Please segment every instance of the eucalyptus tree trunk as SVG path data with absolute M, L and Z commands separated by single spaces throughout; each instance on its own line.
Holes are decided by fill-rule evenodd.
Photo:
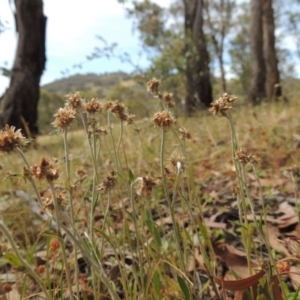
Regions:
M 37 120 L 38 117 L 37 110 L 39 95 L 39 89 L 40 79 L 44 69 L 46 60 L 45 51 L 45 38 L 46 18 L 43 13 L 43 0 L 15 0 L 16 14 L 15 13 L 16 28 L 18 35 L 18 41 L 16 54 L 14 64 L 11 73 L 10 85 L 1 99 L 0 114 L 0 126 L 3 127 L 7 124 L 22 130 L 23 134 L 29 137 L 33 137 L 38 133 Z
M 263 45 L 263 23 L 262 19 L 263 13 L 262 0 L 251 0 L 251 49 L 252 77 L 250 89 L 250 97 L 253 103 L 259 103 L 266 95 L 265 91 L 266 75 L 266 69 L 264 56 Z
M 184 6 L 184 13 L 185 20 L 184 24 L 185 36 L 185 46 L 186 68 L 185 72 L 186 78 L 186 90 L 185 109 L 187 114 L 191 114 L 196 109 L 202 107 L 209 107 L 213 99 L 212 96 L 212 87 L 210 78 L 209 59 L 209 55 L 207 50 L 206 39 L 203 29 L 203 17 L 204 7 L 203 0 L 183 0 Z
M 278 67 L 278 62 L 275 45 L 275 31 L 274 14 L 272 6 L 272 0 L 263 0 L 263 26 L 264 36 L 263 34 L 264 42 L 264 53 L 266 68 L 266 94 L 269 100 L 270 99 L 276 98 L 281 96 L 282 90 L 280 84 L 280 75 Z
M 226 73 L 224 66 L 224 44 L 225 38 L 228 33 L 230 26 L 232 26 L 232 16 L 233 10 L 235 6 L 235 2 L 231 0 L 204 0 L 204 4 L 206 13 L 206 21 L 209 31 L 209 35 L 211 39 L 215 54 L 217 58 L 219 64 L 221 80 L 221 88 L 223 93 L 227 92 Z

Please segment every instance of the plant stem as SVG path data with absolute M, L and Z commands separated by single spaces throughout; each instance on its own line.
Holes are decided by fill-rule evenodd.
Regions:
M 57 200 L 55 189 L 52 181 L 49 181 L 49 184 L 53 199 L 54 209 L 55 217 L 57 224 L 57 230 L 61 247 L 62 252 L 62 256 L 65 267 L 66 277 L 70 295 L 71 300 L 74 300 L 73 290 L 72 289 L 72 285 L 69 267 L 65 250 L 65 246 L 63 241 L 61 237 L 61 221 L 59 218 L 59 206 Z
M 35 280 L 40 286 L 42 289 L 45 295 L 46 299 L 52 299 L 49 294 L 45 286 L 43 281 L 35 272 L 32 268 L 27 262 L 27 261 L 23 259 L 23 258 L 20 254 L 17 246 L 15 243 L 13 238 L 11 237 L 13 236 L 12 234 L 2 221 L 0 221 L 0 229 L 4 234 L 9 241 L 14 252 L 23 265 L 27 271 Z
M 180 267 L 186 274 L 186 270 L 185 266 L 184 261 L 180 247 L 180 235 L 178 231 L 177 221 L 176 220 L 174 210 L 174 203 L 171 201 L 168 189 L 165 175 L 164 164 L 164 153 L 165 135 L 166 133 L 164 129 L 162 129 L 161 139 L 160 156 L 160 169 L 162 178 L 162 182 L 165 194 L 168 204 L 170 211 L 175 234 L 175 241 L 178 258 L 179 258 Z
M 67 188 L 69 192 L 69 204 L 71 215 L 71 220 L 75 228 L 75 223 L 74 208 L 72 190 L 71 182 L 70 165 L 69 154 L 67 136 L 67 129 L 65 129 L 63 134 L 64 144 L 65 158 L 66 170 L 67 184 Z M 74 254 L 75 252 L 74 259 L 75 274 L 76 290 L 76 295 L 80 295 L 79 280 L 79 271 L 77 257 L 77 247 L 75 243 L 74 246 Z

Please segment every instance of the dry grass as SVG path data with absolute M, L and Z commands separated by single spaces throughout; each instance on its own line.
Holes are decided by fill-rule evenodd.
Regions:
M 229 278 L 235 277 L 227 272 L 225 268 L 232 268 L 240 276 L 249 278 L 249 264 L 240 261 L 245 258 L 240 252 L 250 251 L 255 257 L 255 269 L 267 255 L 268 251 L 258 237 L 247 250 L 242 244 L 239 226 L 233 226 L 229 221 L 238 221 L 236 202 L 230 191 L 236 182 L 236 174 L 233 167 L 230 130 L 226 119 L 214 116 L 208 112 L 201 112 L 196 116 L 188 119 L 178 118 L 176 126 L 167 131 L 164 143 L 164 165 L 175 152 L 183 155 L 183 143 L 178 138 L 178 127 L 184 126 L 192 134 L 192 139 L 185 141 L 186 170 L 179 178 L 167 174 L 166 180 L 169 200 L 165 190 L 161 185 L 154 187 L 152 192 L 141 197 L 129 193 L 136 180 L 143 176 L 163 178 L 160 165 L 161 149 L 161 132 L 148 120 L 136 120 L 134 126 L 121 125 L 117 118 L 112 119 L 112 138 L 108 135 L 101 138 L 100 155 L 96 162 L 99 178 L 95 180 L 94 167 L 84 129 L 79 129 L 79 119 L 68 136 L 71 183 L 76 185 L 72 193 L 75 217 L 74 225 L 81 234 L 86 231 L 93 240 L 91 245 L 84 239 L 86 245 L 93 257 L 98 256 L 108 279 L 114 283 L 113 288 L 121 299 L 221 299 L 224 289 L 218 292 L 214 289 L 213 276 L 220 277 L 219 273 L 204 272 L 204 262 L 209 270 L 205 256 L 206 251 L 210 258 L 215 257 L 215 261 L 210 261 L 211 267 L 222 268 L 221 273 Z M 286 168 L 299 163 L 300 135 L 298 109 L 298 100 L 288 103 L 268 103 L 255 107 L 237 104 L 232 113 L 239 146 L 260 158 L 258 169 L 264 194 L 270 201 L 267 205 L 269 214 L 277 216 L 279 199 L 294 198 L 294 186 L 285 173 Z M 22 254 L 36 272 L 44 281 L 51 299 L 70 299 L 65 272 L 60 272 L 58 264 L 65 262 L 61 251 L 49 252 L 50 243 L 58 236 L 55 232 L 50 233 L 46 223 L 37 217 L 16 191 L 21 191 L 34 198 L 34 189 L 21 176 L 24 163 L 17 153 L 1 156 L 1 182 L 2 218 L 13 234 Z M 82 299 L 107 299 L 114 298 L 100 275 L 95 271 L 84 253 L 80 253 L 85 259 L 74 257 L 74 240 L 68 236 L 71 247 L 66 247 L 67 260 L 71 267 L 71 283 L 73 291 L 80 290 Z M 62 134 L 39 137 L 34 146 L 28 146 L 25 153 L 30 165 L 36 164 L 43 155 L 57 157 L 60 177 L 55 186 L 67 192 L 68 188 Z M 29 274 L 27 269 L 12 269 L 9 265 L 23 264 L 16 258 L 6 266 L 12 247 L 2 235 L 2 251 L 6 255 L 0 267 L 8 274 L 18 274 L 11 280 L 2 279 L 3 285 L 8 284 L 24 298 L 34 294 L 43 295 L 39 286 Z M 108 194 L 102 196 L 93 190 L 93 182 L 100 184 L 113 169 L 118 173 L 118 186 Z M 258 187 L 251 171 L 247 169 L 250 187 L 255 201 L 259 198 Z M 75 281 L 74 262 L 80 260 L 85 266 L 87 274 L 80 269 L 80 276 Z M 284 286 L 283 299 L 287 299 L 285 295 L 298 289 L 288 278 Z M 100 197 L 92 219 L 93 228 L 89 227 L 91 206 L 94 196 Z M 276 261 L 287 256 L 288 251 L 284 254 L 271 243 Z M 42 182 L 38 185 L 41 196 L 49 190 L 48 182 Z M 114 153 L 120 134 L 120 126 L 124 127 L 117 159 Z M 75 174 L 79 167 L 86 171 L 87 177 L 81 181 Z M 296 244 L 294 254 L 295 262 L 300 256 Z M 47 274 L 36 271 L 44 265 Z M 262 209 L 258 205 L 256 213 L 262 215 Z M 210 243 L 201 238 L 207 233 Z M 173 213 L 179 228 L 174 227 Z M 176 246 L 177 234 L 181 242 Z M 40 238 L 37 234 L 47 231 Z M 40 262 L 49 259 L 49 264 Z M 234 296 L 229 291 L 227 296 Z M 135 202 L 132 208 L 131 199 Z M 200 234 L 194 234 L 198 229 Z

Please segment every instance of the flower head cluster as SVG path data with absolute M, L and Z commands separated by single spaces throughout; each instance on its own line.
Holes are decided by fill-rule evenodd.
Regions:
M 48 159 L 43 157 L 40 162 L 40 163 L 33 166 L 32 165 L 31 171 L 33 176 L 40 180 L 45 179 L 50 182 L 55 180 L 59 178 L 59 174 L 58 169 L 57 170 L 54 166 L 54 162 L 55 163 L 53 159 Z
M 160 111 L 155 113 L 152 119 L 152 121 L 157 127 L 162 128 L 166 130 L 175 123 L 176 123 L 176 120 L 172 113 L 168 110 L 163 110 L 165 111 Z
M 288 273 L 290 271 L 290 267 L 288 263 L 289 262 L 283 261 L 278 261 L 276 264 L 276 268 L 278 269 L 279 273 Z
M 294 165 L 294 166 L 289 167 L 285 170 L 289 173 L 294 177 L 296 178 L 300 178 L 300 168 L 298 166 Z
M 84 105 L 85 110 L 90 114 L 94 114 L 95 113 L 100 112 L 102 111 L 102 107 L 100 101 L 94 98 L 92 99 Z
M 131 114 L 128 113 L 128 109 L 123 104 L 118 101 L 112 101 L 114 102 L 109 101 L 104 104 L 104 109 L 107 110 L 111 111 L 116 117 L 122 121 L 126 121 L 128 124 L 132 124 L 134 119 L 135 115 Z
M 51 252 L 56 252 L 60 247 L 60 243 L 58 239 L 53 239 L 52 241 L 51 239 L 50 246 L 50 248 L 49 246 Z
M 90 136 L 94 135 L 95 136 L 100 136 L 100 135 L 104 136 L 108 134 L 108 129 L 100 126 L 99 123 L 95 123 L 97 124 L 89 124 L 88 131 L 88 135 Z
M 106 135 L 108 134 L 108 129 L 104 127 L 100 127 L 102 126 L 98 127 L 95 129 L 95 133 L 101 135 L 105 136 Z
M 257 165 L 258 164 L 258 160 L 257 157 L 251 154 L 248 154 L 242 150 L 240 150 L 236 152 L 236 156 L 238 160 L 241 164 L 245 165 L 249 163 L 253 165 Z
M 76 92 L 72 94 L 69 94 L 65 97 L 67 97 L 67 102 L 66 106 L 67 106 L 77 111 L 83 108 L 84 106 L 84 100 L 79 92 Z
M 54 202 L 54 201 L 52 193 L 47 193 L 42 197 L 44 208 L 45 209 L 47 209 L 52 215 L 55 209 Z M 59 208 L 64 209 L 67 207 L 68 201 L 66 195 L 63 191 L 56 191 L 56 200 Z
M 184 171 L 185 167 L 185 157 L 180 156 L 177 152 L 170 157 L 170 158 L 166 167 L 165 168 L 166 172 L 170 174 L 174 174 L 178 175 Z
M 168 108 L 172 108 L 175 107 L 175 103 L 173 99 L 173 94 L 169 93 L 164 93 L 163 96 L 163 98 Z
M 145 176 L 137 178 L 136 183 L 134 186 L 137 195 L 138 194 L 140 196 L 144 193 L 148 196 L 150 195 L 154 186 L 158 184 L 158 179 L 156 178 L 151 177 L 147 176 Z
M 180 138 L 183 140 L 188 140 L 192 139 L 192 137 L 189 131 L 183 127 L 181 127 L 180 129 L 179 127 Z
M 105 193 L 112 189 L 116 186 L 117 181 L 117 177 L 114 171 L 111 171 L 107 176 L 105 180 L 98 186 L 97 191 L 99 191 L 104 194 Z
M 104 103 L 103 104 L 103 108 L 105 111 L 109 111 L 112 107 L 113 105 L 113 101 L 108 101 Z
M 27 144 L 25 137 L 21 134 L 21 130 L 15 130 L 15 127 L 9 127 L 9 125 L 6 125 L 5 128 L 0 131 L 0 152 L 6 153 L 10 153 L 12 151 L 17 147 L 21 147 Z
M 87 171 L 83 168 L 78 168 L 75 173 L 76 173 L 76 175 L 80 178 L 81 178 L 87 175 Z
M 221 97 L 212 103 L 211 104 L 212 107 L 209 110 L 215 115 L 219 114 L 223 115 L 227 112 L 226 111 L 232 108 L 232 105 L 235 100 L 237 100 L 237 97 L 233 95 L 227 94 L 229 93 L 224 93 Z
M 64 130 L 68 128 L 74 120 L 75 118 L 76 112 L 74 109 L 67 107 L 63 108 L 59 108 L 56 114 L 54 114 L 55 120 L 52 124 L 55 127 L 59 129 Z
M 161 81 L 155 78 L 151 79 L 151 80 L 147 82 L 147 91 L 155 95 L 158 95 L 160 93 L 159 90 L 161 83 Z

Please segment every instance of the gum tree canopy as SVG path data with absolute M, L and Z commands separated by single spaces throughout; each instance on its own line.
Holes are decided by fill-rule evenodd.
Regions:
M 44 69 L 46 60 L 45 51 L 45 40 L 46 18 L 43 13 L 43 0 L 15 0 L 15 12 L 16 30 L 18 33 L 18 41 L 16 54 L 14 64 L 12 69 L 9 87 L 1 98 L 0 107 L 0 126 L 3 128 L 6 124 L 22 129 L 23 134 L 29 137 L 33 137 L 38 133 L 37 122 L 37 108 L 39 96 L 39 89 L 40 79 Z

